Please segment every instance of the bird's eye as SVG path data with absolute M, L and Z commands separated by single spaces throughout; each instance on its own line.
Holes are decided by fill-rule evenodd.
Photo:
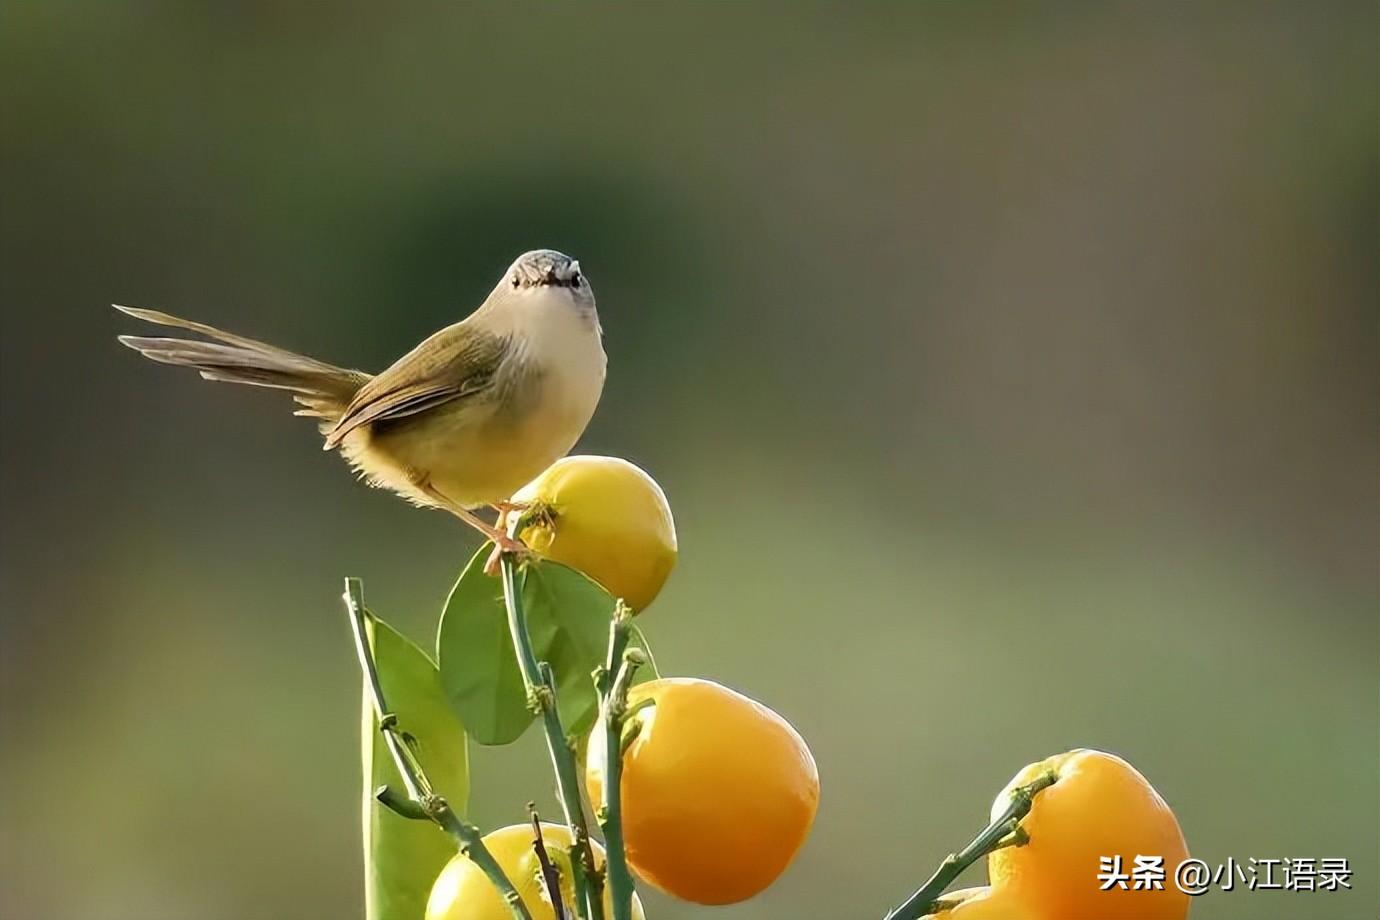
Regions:
M 512 278 L 511 283 L 512 287 L 516 288 L 520 286 L 520 281 L 516 273 Z
M 571 282 L 572 286 L 577 288 L 581 286 L 581 274 L 577 272 L 572 275 Z

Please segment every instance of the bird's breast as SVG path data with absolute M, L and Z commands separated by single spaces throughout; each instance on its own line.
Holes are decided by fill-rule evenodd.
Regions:
M 602 392 L 606 361 L 597 328 L 566 308 L 566 316 L 548 316 L 544 322 L 529 322 L 508 331 L 514 342 L 490 390 L 438 407 L 393 430 L 381 431 L 374 437 L 374 448 L 386 452 L 399 464 L 426 474 L 431 484 L 452 500 L 471 508 L 505 499 L 573 448 L 592 416 Z

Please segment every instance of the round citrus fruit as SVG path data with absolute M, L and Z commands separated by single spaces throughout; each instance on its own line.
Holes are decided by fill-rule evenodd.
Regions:
M 643 610 L 656 596 L 677 561 L 677 541 L 670 507 L 660 486 L 642 469 L 619 457 L 573 456 L 562 458 L 512 496 L 511 503 L 525 508 L 524 514 L 532 520 L 517 535 L 532 551 L 583 572 L 635 611 Z
M 988 867 L 992 888 L 1009 892 L 1050 920 L 1085 917 L 1100 920 L 1184 920 L 1190 899 L 1174 885 L 1174 869 L 1189 855 L 1177 819 L 1159 794 L 1135 768 L 1115 755 L 1080 748 L 1030 765 L 1018 773 L 993 803 L 993 819 L 1007 807 L 1012 790 L 1051 772 L 1056 781 L 1035 794 L 1030 812 L 1020 824 L 1030 839 L 1024 845 L 1001 848 L 988 856 Z M 1104 891 L 1104 859 L 1121 874 Z M 1162 872 L 1137 868 L 1137 860 L 1157 860 Z
M 996 889 L 984 886 L 945 893 L 941 898 L 945 903 L 954 905 L 925 916 L 922 920 L 1043 920 L 1008 890 Z
M 425 920 L 511 920 L 512 915 L 504 899 L 485 873 L 465 855 L 457 853 L 443 869 L 433 885 L 426 908 Z M 483 837 L 483 842 L 515 887 L 534 920 L 553 920 L 555 913 L 541 874 L 540 862 L 533 848 L 534 838 L 531 825 L 511 825 Z M 571 871 L 571 835 L 566 827 L 543 823 L 542 838 L 550 859 L 558 869 L 563 900 L 566 905 L 575 904 Z M 632 918 L 644 920 L 640 901 L 634 893 L 632 903 Z M 596 865 L 603 865 L 603 848 L 593 841 Z M 605 916 L 611 916 L 611 902 L 605 889 Z M 568 917 L 574 915 L 568 910 L 563 913 Z
M 762 891 L 782 873 L 806 839 L 817 808 L 820 787 L 816 766 L 806 743 L 787 721 L 765 706 L 716 683 L 698 679 L 660 679 L 633 687 L 629 695 L 630 714 L 625 730 L 637 732 L 624 753 L 621 784 L 623 829 L 628 863 L 641 879 L 672 895 L 700 904 L 726 904 L 744 900 Z M 592 733 L 586 772 L 587 789 L 596 808 L 603 803 L 606 752 L 602 724 Z

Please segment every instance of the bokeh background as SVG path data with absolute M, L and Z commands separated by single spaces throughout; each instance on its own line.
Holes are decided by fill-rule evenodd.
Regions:
M 0 20 L 3 468 L 0 915 L 17 920 L 306 920 L 359 917 L 357 671 L 338 597 L 342 575 L 362 575 L 378 611 L 427 643 L 446 590 L 477 541 L 452 521 L 358 486 L 278 394 L 217 385 L 142 361 L 113 340 L 136 325 L 108 309 L 109 301 L 161 307 L 348 365 L 378 370 L 425 334 L 468 313 L 520 250 L 551 245 L 580 257 L 597 291 L 610 359 L 609 386 L 580 450 L 629 456 L 662 481 L 678 517 L 683 560 L 643 622 L 665 671 L 717 678 L 775 706 L 810 739 L 824 795 L 814 836 L 787 876 L 757 901 L 713 912 L 645 895 L 658 920 L 879 917 L 982 824 L 992 795 L 1026 762 L 1078 745 L 1117 751 L 1139 766 L 1173 805 L 1197 856 L 1350 858 L 1355 889 L 1347 894 L 1220 893 L 1195 903 L 1196 919 L 1375 918 L 1380 889 L 1380 636 L 1377 623 L 1377 176 L 1377 6 L 1367 3 L 1170 5 L 556 5 L 11 2 Z M 511 749 L 476 750 L 473 816 L 487 828 L 519 820 L 530 797 L 554 809 L 538 735 Z

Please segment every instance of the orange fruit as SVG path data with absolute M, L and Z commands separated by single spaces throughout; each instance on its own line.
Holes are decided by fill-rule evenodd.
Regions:
M 1189 855 L 1175 815 L 1149 782 L 1132 765 L 1112 754 L 1080 748 L 1024 767 L 1010 782 L 993 804 L 993 819 L 1007 806 L 1011 791 L 1052 770 L 1056 782 L 1035 794 L 1030 812 L 1020 823 L 1030 839 L 1025 845 L 1002 848 L 988 855 L 988 869 L 993 891 L 1007 892 L 1048 920 L 1184 920 L 1191 900 L 1174 885 L 1174 868 Z M 1132 876 L 1137 857 L 1163 857 L 1163 878 L 1160 889 L 1134 890 L 1134 877 L 1126 881 L 1127 889 L 1100 890 L 1101 858 L 1121 857 L 1121 872 Z
M 536 553 L 581 571 L 635 611 L 641 611 L 656 597 L 678 558 L 677 540 L 670 507 L 660 486 L 642 469 L 619 457 L 573 456 L 561 459 L 511 497 L 513 504 L 526 505 L 533 520 L 517 536 Z
M 512 920 L 510 909 L 486 874 L 464 854 L 456 854 L 443 869 L 433 885 L 425 912 L 425 920 Z M 519 824 L 494 831 L 483 838 L 484 843 L 514 885 L 534 920 L 553 920 L 555 914 L 541 876 L 540 863 L 533 849 L 533 831 L 529 824 Z M 566 905 L 574 905 L 573 881 L 571 875 L 571 835 L 565 826 L 543 823 L 542 837 L 550 859 L 560 872 L 562 896 Z M 639 899 L 633 894 L 632 915 L 635 920 L 643 920 L 643 910 Z M 603 866 L 604 850 L 593 841 L 596 865 Z M 611 916 L 611 902 L 605 889 L 605 916 Z
M 991 888 L 986 886 L 945 893 L 942 897 L 945 902 L 958 901 L 957 905 L 925 916 L 922 920 L 1042 920 L 1035 913 L 1008 890 Z
M 738 902 L 763 891 L 784 871 L 806 839 L 818 806 L 819 782 L 816 765 L 803 739 L 786 720 L 769 708 L 714 682 L 697 679 L 660 679 L 633 687 L 628 697 L 631 707 L 650 701 L 630 715 L 628 729 L 635 723 L 638 732 L 624 754 L 621 788 L 624 838 L 628 864 L 639 877 L 670 895 L 697 903 L 714 905 Z M 587 790 L 596 808 L 603 803 L 606 752 L 602 722 L 592 733 L 586 769 Z

